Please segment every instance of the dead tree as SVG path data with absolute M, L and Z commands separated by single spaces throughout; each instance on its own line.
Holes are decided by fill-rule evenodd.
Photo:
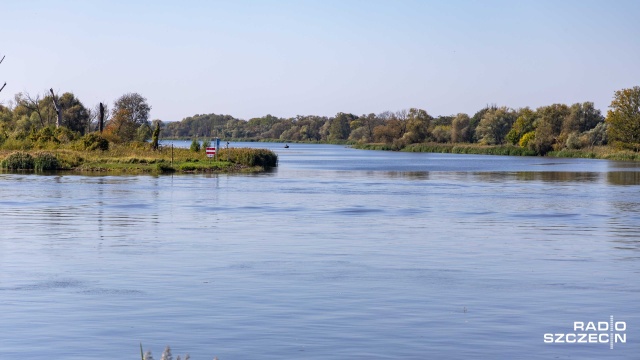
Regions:
M 104 128 L 104 121 L 105 109 L 103 103 L 100 103 L 99 106 L 99 120 L 98 124 L 99 128 L 99 132 L 102 133 Z
M 6 81 L 3 86 L 0 88 L 0 92 L 3 90 L 6 85 Z M 2 63 L 5 57 L 4 55 L 1 60 L 0 58 L 0 64 Z
M 56 111 L 57 117 L 56 124 L 56 128 L 58 128 L 61 126 L 62 122 L 62 110 L 57 100 L 52 88 L 51 87 L 50 91 L 52 95 L 52 98 L 54 106 Z
M 16 96 L 17 103 L 22 105 L 29 110 L 37 114 L 40 121 L 42 127 L 45 127 L 45 120 L 42 113 L 41 108 L 40 110 L 41 102 L 40 95 L 36 94 L 33 98 L 29 93 L 25 93 L 24 95 L 20 94 Z M 50 121 L 47 119 L 47 123 Z

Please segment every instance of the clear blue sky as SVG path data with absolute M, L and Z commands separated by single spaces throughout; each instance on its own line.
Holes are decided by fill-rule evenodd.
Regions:
M 50 88 L 61 93 L 71 91 L 89 108 L 101 101 L 110 103 L 126 92 L 137 92 L 146 97 L 152 108 L 151 117 L 171 122 L 198 113 L 228 114 L 245 119 L 271 114 L 282 117 L 313 114 L 331 116 L 341 111 L 359 114 L 418 107 L 435 116 L 465 112 L 471 115 L 488 103 L 515 108 L 591 101 L 605 113 L 616 90 L 640 85 L 640 1 L 539 0 L 485 1 L 377 1 L 373 0 L 267 1 L 181 1 L 0 0 L 1 18 L 0 56 L 7 55 L 0 67 L 0 83 L 9 83 L 0 95 L 0 102 L 7 105 L 16 92 L 41 93 Z

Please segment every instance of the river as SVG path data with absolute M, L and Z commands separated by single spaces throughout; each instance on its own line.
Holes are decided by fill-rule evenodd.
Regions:
M 279 153 L 279 168 L 259 175 L 204 175 L 118 176 L 59 173 L 45 175 L 0 173 L 0 359 L 76 359 L 139 358 L 140 343 L 158 359 L 165 345 L 171 345 L 174 356 L 190 353 L 192 359 L 423 359 L 632 359 L 640 352 L 640 163 L 598 160 L 386 152 L 357 150 L 335 145 L 255 143 L 230 145 L 266 147 Z M 596 343 L 546 343 L 546 334 L 581 334 L 596 334 Z M 593 323 L 596 329 L 574 329 L 574 322 Z

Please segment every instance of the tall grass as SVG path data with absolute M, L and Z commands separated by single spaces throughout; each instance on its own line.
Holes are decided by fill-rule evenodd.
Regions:
M 149 172 L 156 173 L 189 172 L 219 172 L 258 171 L 277 166 L 277 156 L 273 151 L 262 149 L 232 148 L 222 150 L 216 159 L 209 159 L 204 152 L 191 153 L 190 149 L 180 148 L 162 147 L 157 150 L 151 150 L 149 144 L 142 143 L 116 144 L 111 143 L 107 150 L 86 150 L 85 143 L 77 143 L 44 152 L 24 151 L 12 152 L 0 149 L 0 158 L 3 168 L 16 170 L 21 169 L 35 169 L 37 164 L 37 170 L 49 170 L 62 169 L 84 171 L 108 171 L 130 173 L 142 173 Z
M 45 152 L 36 153 L 34 160 L 34 170 L 38 171 L 57 170 L 61 168 L 60 163 L 55 155 L 51 153 Z
M 412 152 L 423 152 L 442 153 L 465 154 L 501 155 L 510 156 L 533 156 L 537 155 L 536 151 L 525 148 L 509 145 L 503 145 L 489 146 L 474 144 L 448 144 L 427 143 L 423 144 L 410 144 L 401 151 Z

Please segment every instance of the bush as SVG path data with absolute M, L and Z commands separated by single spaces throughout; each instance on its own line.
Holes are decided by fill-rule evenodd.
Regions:
M 198 152 L 201 150 L 200 143 L 196 138 L 194 138 L 190 146 L 190 150 L 193 152 Z
M 277 166 L 278 157 L 273 151 L 264 149 L 242 148 L 234 148 L 230 149 L 222 149 L 220 152 L 219 159 L 226 160 L 235 163 L 248 166 L 261 166 L 267 168 Z
M 66 127 L 62 126 L 61 127 L 55 128 L 54 133 L 55 137 L 59 142 L 63 143 L 67 143 L 75 140 L 79 137 L 78 133 L 73 131 Z
M 49 142 L 55 143 L 57 144 L 61 142 L 56 138 L 55 133 L 55 127 L 51 126 L 46 126 L 48 127 L 44 127 L 37 131 L 33 127 L 29 136 L 32 141 L 37 142 L 43 144 Z
M 60 169 L 60 163 L 55 155 L 48 153 L 37 153 L 34 162 L 34 167 L 36 171 L 52 170 L 56 170 Z
M 532 145 L 535 138 L 535 131 L 531 131 L 524 134 L 519 141 L 519 146 L 523 148 L 525 148 L 529 147 L 530 142 Z
M 109 149 L 109 141 L 98 133 L 91 133 L 82 137 L 82 143 L 85 150 L 100 150 L 105 151 Z
M 49 143 L 57 145 L 58 144 L 71 142 L 77 138 L 77 134 L 71 130 L 65 127 L 60 127 L 48 126 L 44 127 L 37 131 L 33 128 L 30 134 L 29 138 L 33 141 L 41 145 L 41 146 Z
M 1 166 L 2 168 L 16 170 L 29 170 L 34 169 L 34 159 L 30 154 L 22 152 L 16 152 L 9 155 L 6 159 L 2 161 Z

